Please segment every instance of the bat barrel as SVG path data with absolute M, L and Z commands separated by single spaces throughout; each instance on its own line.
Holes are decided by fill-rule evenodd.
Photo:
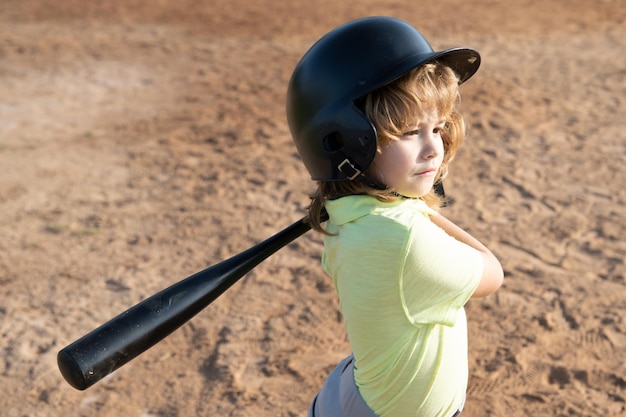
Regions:
M 240 278 L 279 249 L 310 230 L 310 225 L 302 219 L 262 242 L 228 259 L 195 274 L 165 289 L 136 305 L 77 340 L 60 351 L 57 356 L 58 365 L 62 375 L 71 386 L 79 390 L 84 390 L 125 364 L 163 339 L 207 306 Z

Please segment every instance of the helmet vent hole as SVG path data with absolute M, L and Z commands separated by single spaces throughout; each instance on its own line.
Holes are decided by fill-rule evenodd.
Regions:
M 325 136 L 323 140 L 323 144 L 325 149 L 329 152 L 333 152 L 338 151 L 342 149 L 344 145 L 344 140 L 342 134 L 338 132 L 334 132 Z

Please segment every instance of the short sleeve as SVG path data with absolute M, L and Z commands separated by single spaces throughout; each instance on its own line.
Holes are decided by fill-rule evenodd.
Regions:
M 415 324 L 437 323 L 449 326 L 454 325 L 458 312 L 469 299 L 479 284 L 483 269 L 482 257 L 477 250 L 453 238 L 424 216 L 416 222 L 411 229 L 400 286 L 402 302 L 409 321 Z

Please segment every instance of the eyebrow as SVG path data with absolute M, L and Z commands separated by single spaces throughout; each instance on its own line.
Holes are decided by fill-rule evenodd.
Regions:
M 447 123 L 446 119 L 444 118 L 440 118 L 433 124 L 438 125 Z M 423 119 L 414 124 L 409 125 L 410 128 L 411 126 L 416 129 L 417 128 L 423 123 Z

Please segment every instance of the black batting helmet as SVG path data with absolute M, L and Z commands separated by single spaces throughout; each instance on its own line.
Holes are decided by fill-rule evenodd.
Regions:
M 286 104 L 288 121 L 293 139 L 300 155 L 313 180 L 324 181 L 340 181 L 350 179 L 364 179 L 363 173 L 373 161 L 377 147 L 377 134 L 373 125 L 355 103 L 358 99 L 392 81 L 413 69 L 429 62 L 437 61 L 451 68 L 457 75 L 461 84 L 476 72 L 480 64 L 480 54 L 471 48 L 454 48 L 436 52 L 419 31 L 404 21 L 389 17 L 377 16 L 358 19 L 339 26 L 318 40 L 305 54 L 294 69 L 288 88 Z

